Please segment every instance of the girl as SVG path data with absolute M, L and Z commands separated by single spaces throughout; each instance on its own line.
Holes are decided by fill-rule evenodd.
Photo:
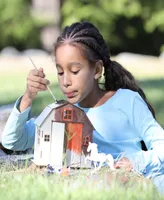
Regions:
M 122 167 L 129 168 L 130 165 L 136 170 L 143 174 L 145 177 L 152 178 L 161 192 L 164 187 L 160 181 L 164 180 L 163 176 L 164 150 L 164 131 L 156 121 L 154 110 L 148 102 L 144 93 L 137 85 L 132 75 L 118 63 L 110 60 L 108 48 L 102 36 L 93 24 L 86 22 L 75 23 L 70 26 L 65 27 L 55 44 L 54 48 L 54 52 L 56 59 L 56 66 L 58 74 L 58 79 L 60 87 L 69 102 L 83 109 L 95 128 L 93 135 L 94 142 L 98 144 L 99 152 L 110 153 L 116 158 L 120 153 L 124 152 L 124 158 L 119 161 L 116 166 L 118 168 Z M 25 93 L 22 97 L 18 99 L 5 127 L 2 139 L 4 146 L 9 149 L 18 150 L 24 150 L 32 147 L 34 143 L 34 119 L 28 119 L 30 108 L 33 100 L 38 92 L 42 90 L 46 90 L 48 83 L 42 68 L 38 70 L 31 70 L 27 79 L 27 88 Z M 99 87 L 98 80 L 103 74 L 105 79 L 104 88 Z M 143 151 L 141 147 L 141 140 L 145 143 L 148 151 Z

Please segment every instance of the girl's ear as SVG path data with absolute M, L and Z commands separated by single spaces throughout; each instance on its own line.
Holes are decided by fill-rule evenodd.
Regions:
M 95 67 L 95 79 L 99 79 L 101 77 L 103 69 L 103 62 L 104 61 L 100 60 L 96 62 Z

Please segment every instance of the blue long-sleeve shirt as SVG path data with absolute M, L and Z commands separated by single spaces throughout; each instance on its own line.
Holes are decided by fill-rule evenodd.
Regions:
M 153 117 L 147 106 L 147 105 L 137 92 L 132 91 L 127 89 L 119 89 L 111 98 L 102 105 L 94 108 L 79 108 L 83 109 L 93 125 L 95 129 L 93 133 L 93 141 L 98 144 L 99 152 L 110 153 L 116 158 L 118 156 L 123 153 L 125 157 L 128 157 L 133 164 L 135 169 L 143 174 L 147 177 L 151 177 L 160 173 L 164 174 L 164 168 L 163 170 L 164 160 L 164 131 L 162 128 Z M 9 149 L 18 150 L 25 150 L 32 147 L 34 143 L 34 135 L 35 131 L 34 119 L 29 119 L 30 106 L 24 112 L 20 113 L 17 108 L 21 99 L 18 99 L 8 120 L 5 127 L 2 137 L 2 142 L 3 146 Z M 142 139 L 145 143 L 148 151 L 142 151 L 141 147 L 141 143 Z

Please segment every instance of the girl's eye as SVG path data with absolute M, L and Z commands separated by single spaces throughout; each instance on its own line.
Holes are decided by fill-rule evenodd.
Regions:
M 77 71 L 72 71 L 72 72 L 74 75 L 78 74 L 79 70 Z
M 58 72 L 58 75 L 61 76 L 63 75 L 63 72 Z

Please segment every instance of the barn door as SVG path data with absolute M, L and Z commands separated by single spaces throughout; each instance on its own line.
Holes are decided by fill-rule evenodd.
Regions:
M 51 140 L 50 157 L 50 164 L 56 167 L 62 167 L 63 154 L 64 140 L 65 125 L 64 123 L 56 122 L 52 122 L 52 135 Z
M 82 132 L 83 124 L 79 123 L 68 123 L 66 127 L 66 131 L 67 143 L 67 149 L 71 150 L 80 155 L 81 155 L 82 151 Z

